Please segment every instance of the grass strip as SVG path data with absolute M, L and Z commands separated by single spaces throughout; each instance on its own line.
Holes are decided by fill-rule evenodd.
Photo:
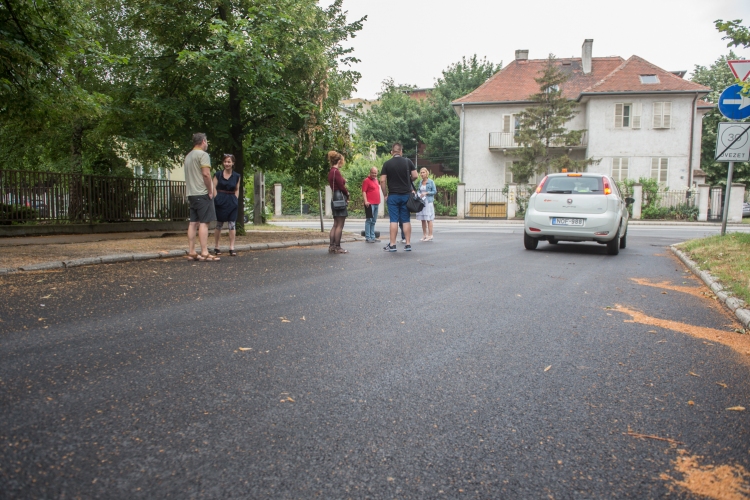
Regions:
M 718 279 L 727 291 L 731 292 L 738 298 L 750 305 L 750 233 L 730 233 L 723 236 L 713 236 L 705 238 L 687 241 L 679 246 L 700 268 L 709 272 Z

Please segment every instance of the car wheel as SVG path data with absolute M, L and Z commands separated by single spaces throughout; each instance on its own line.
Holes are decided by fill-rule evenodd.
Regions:
M 618 255 L 619 253 L 620 245 L 619 230 L 618 233 L 611 241 L 607 242 L 607 255 Z
M 536 238 L 531 237 L 525 233 L 524 234 L 524 247 L 528 250 L 534 250 L 537 248 L 539 240 Z
M 627 241 L 626 243 L 627 235 L 627 229 L 625 233 L 620 239 L 619 246 L 620 249 L 625 249 L 626 247 Z

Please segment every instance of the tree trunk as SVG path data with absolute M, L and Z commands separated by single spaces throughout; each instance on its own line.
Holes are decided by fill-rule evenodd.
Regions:
M 72 172 L 70 184 L 68 214 L 69 220 L 72 222 L 82 221 L 84 212 L 83 207 L 84 195 L 83 190 L 84 190 L 82 174 L 82 147 L 83 125 L 78 119 L 73 125 L 71 141 L 71 166 Z

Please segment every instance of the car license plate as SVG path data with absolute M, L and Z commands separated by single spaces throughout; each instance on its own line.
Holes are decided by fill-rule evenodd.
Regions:
M 576 226 L 584 226 L 584 219 L 578 218 L 562 218 L 556 217 L 558 218 L 552 218 L 552 225 Z

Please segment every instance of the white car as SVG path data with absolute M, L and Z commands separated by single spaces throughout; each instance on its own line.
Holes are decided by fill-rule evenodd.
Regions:
M 632 198 L 623 199 L 614 181 L 608 175 L 592 173 L 562 173 L 545 176 L 529 199 L 524 222 L 524 247 L 529 250 L 536 250 L 539 240 L 547 240 L 551 245 L 563 240 L 576 242 L 591 241 L 606 245 L 608 254 L 617 255 L 620 249 L 626 247 L 628 216 L 627 206 L 633 202 Z

